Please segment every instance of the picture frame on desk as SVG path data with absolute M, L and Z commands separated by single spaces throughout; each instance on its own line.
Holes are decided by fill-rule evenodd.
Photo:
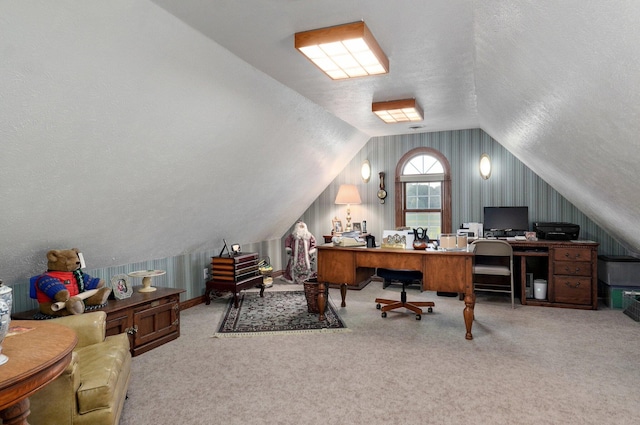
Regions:
M 336 218 L 332 220 L 332 230 L 333 234 L 340 234 L 343 232 L 342 221 Z
M 352 222 L 353 231 L 357 231 L 360 232 L 362 231 L 361 224 L 360 222 L 354 222 L 353 224 Z
M 112 290 L 114 297 L 119 300 L 130 298 L 133 292 L 133 287 L 130 285 L 127 274 L 119 274 L 112 277 L 110 282 L 110 286 Z

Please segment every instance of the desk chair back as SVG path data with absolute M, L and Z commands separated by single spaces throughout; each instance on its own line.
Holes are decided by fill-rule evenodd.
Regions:
M 478 291 L 499 292 L 510 293 L 512 308 L 515 308 L 514 293 L 513 264 L 513 251 L 511 245 L 505 241 L 499 240 L 492 240 L 480 239 L 472 242 L 471 247 L 475 254 L 473 270 L 474 278 L 474 289 Z M 475 275 L 496 276 L 507 276 L 511 279 L 509 289 L 505 289 L 498 284 L 484 284 L 476 283 Z

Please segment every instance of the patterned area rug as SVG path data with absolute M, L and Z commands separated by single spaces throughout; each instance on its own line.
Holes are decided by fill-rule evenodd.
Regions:
M 256 292 L 241 293 L 238 308 L 233 308 L 233 300 L 230 301 L 217 332 L 213 337 L 245 337 L 265 335 L 292 334 L 319 332 L 336 332 L 348 330 L 336 312 L 329 299 L 325 315 L 325 320 L 319 322 L 317 314 L 308 313 L 304 291 L 265 291 L 263 298 Z

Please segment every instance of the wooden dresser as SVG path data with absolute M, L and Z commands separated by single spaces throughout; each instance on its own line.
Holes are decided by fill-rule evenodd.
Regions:
M 180 299 L 179 294 L 185 291 L 184 289 L 166 288 L 157 287 L 157 291 L 141 293 L 137 291 L 141 286 L 133 288 L 133 293 L 131 297 L 123 300 L 109 300 L 108 305 L 101 310 L 107 312 L 106 336 L 124 332 L 129 333 L 132 357 L 144 353 L 165 343 L 178 338 L 180 334 Z
M 186 290 L 181 289 L 157 287 L 156 291 L 142 293 L 138 291 L 143 286 L 135 286 L 131 297 L 124 300 L 110 299 L 105 307 L 99 310 L 107 313 L 106 332 L 107 336 L 126 332 L 129 336 L 132 356 L 141 354 L 179 337 L 180 333 L 180 294 Z M 33 319 L 38 309 L 14 314 L 13 319 Z

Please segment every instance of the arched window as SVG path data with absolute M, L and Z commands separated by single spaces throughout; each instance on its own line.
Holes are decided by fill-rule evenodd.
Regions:
M 416 148 L 404 155 L 397 164 L 395 176 L 395 199 L 396 227 L 404 226 L 414 228 L 420 227 L 428 229 L 429 239 L 438 239 L 441 233 L 451 233 L 451 188 L 450 167 L 446 158 L 439 152 L 431 148 Z

